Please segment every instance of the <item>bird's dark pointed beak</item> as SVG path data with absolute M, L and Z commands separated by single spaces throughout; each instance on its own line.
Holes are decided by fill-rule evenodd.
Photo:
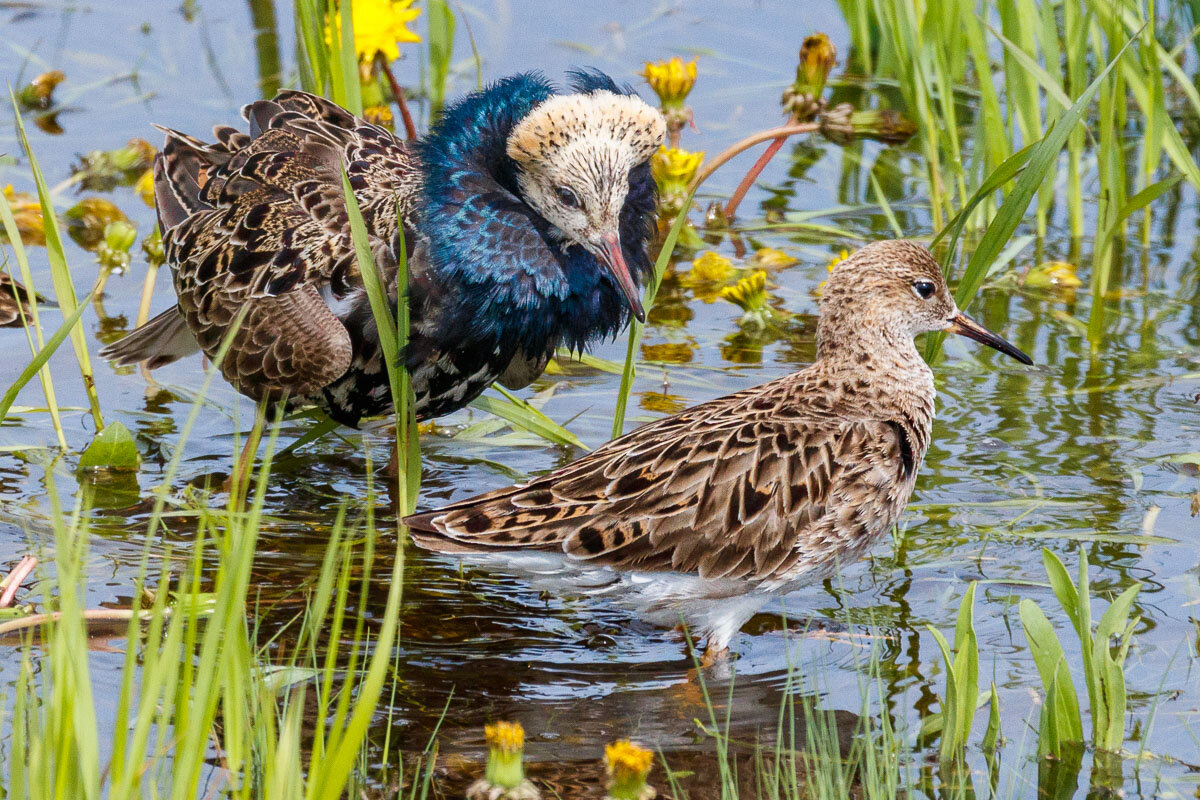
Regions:
M 962 335 L 982 343 L 999 351 L 1027 365 L 1033 365 L 1032 359 L 1006 340 L 1002 338 L 960 312 L 951 321 L 949 331 Z
M 646 315 L 641 303 L 638 287 L 634 281 L 624 257 L 619 236 L 614 233 L 605 236 L 602 241 L 599 255 L 609 269 L 626 298 L 635 317 L 641 323 L 645 323 Z

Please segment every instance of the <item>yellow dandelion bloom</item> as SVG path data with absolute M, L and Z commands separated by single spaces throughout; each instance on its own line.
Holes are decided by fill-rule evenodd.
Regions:
M 420 8 L 413 8 L 415 0 L 354 0 L 352 11 L 355 49 L 360 62 L 370 64 L 379 53 L 390 63 L 400 57 L 399 43 L 420 43 L 421 37 L 406 26 L 420 15 Z M 327 38 L 340 34 L 340 19 L 335 17 L 327 33 Z
M 766 281 L 766 271 L 758 270 L 734 284 L 721 289 L 720 296 L 724 299 L 738 306 L 748 313 L 759 311 L 765 308 L 767 302 Z
M 692 268 L 685 278 L 685 282 L 690 285 L 720 283 L 726 282 L 732 274 L 734 269 L 732 262 L 727 258 L 713 251 L 706 251 L 693 261 Z
M 661 145 L 651 159 L 651 168 L 652 174 L 661 191 L 665 192 L 679 188 L 686 189 L 691 183 L 704 159 L 705 152 L 692 152 L 679 148 L 670 148 Z
M 694 86 L 697 75 L 697 63 L 695 59 L 685 63 L 678 56 L 668 60 L 656 62 L 646 62 L 642 75 L 659 98 L 664 107 L 677 107 L 681 105 Z
M 152 208 L 155 206 L 155 193 L 153 171 L 152 169 L 147 169 L 143 173 L 134 186 L 134 191 L 142 200 L 146 205 Z
M 637 800 L 653 797 L 656 792 L 645 783 L 653 762 L 652 752 L 627 740 L 622 740 L 606 746 L 605 751 L 605 768 L 609 779 L 608 797 L 614 800 Z
M 375 105 L 364 108 L 363 117 L 366 121 L 390 130 L 394 130 L 394 116 L 390 108 L 386 105 Z
M 485 735 L 489 748 L 496 749 L 506 754 L 518 753 L 523 749 L 524 731 L 520 723 L 512 723 L 501 721 L 494 724 L 485 725 Z
M 842 249 L 837 255 L 828 262 L 827 267 L 827 272 L 832 273 L 836 266 L 849 258 L 850 254 L 848 250 Z

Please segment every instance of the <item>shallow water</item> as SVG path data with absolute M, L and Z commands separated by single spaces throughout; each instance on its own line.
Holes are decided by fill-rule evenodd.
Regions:
M 1191 511 L 1198 472 L 1168 457 L 1197 450 L 1197 394 L 1200 390 L 1200 275 L 1193 259 L 1197 195 L 1184 184 L 1155 204 L 1150 246 L 1128 245 L 1117 265 L 1104 345 L 1093 354 L 1076 320 L 1088 318 L 1089 295 L 1016 289 L 1002 274 L 1053 259 L 1087 264 L 1091 244 L 1067 241 L 1061 210 L 1046 242 L 1026 245 L 966 310 L 1030 354 L 1038 366 L 1028 369 L 964 340 L 947 342 L 948 357 L 937 366 L 939 402 L 933 442 L 898 539 L 885 538 L 839 578 L 794 592 L 757 617 L 732 644 L 740 658 L 707 679 L 721 715 L 728 702 L 732 732 L 745 739 L 773 735 L 791 672 L 814 679 L 827 707 L 859 712 L 861 667 L 873 642 L 882 648 L 885 703 L 895 718 L 915 726 L 942 690 L 941 656 L 926 624 L 950 634 L 966 582 L 982 581 L 976 607 L 983 680 L 997 682 L 1009 762 L 1001 792 L 1033 797 L 1038 776 L 1027 746 L 1036 736 L 1038 677 L 1015 611 L 1019 598 L 1033 598 L 1062 627 L 1041 563 L 1041 547 L 1057 552 L 1073 572 L 1080 546 L 1093 562 L 1092 586 L 1103 597 L 1142 582 L 1134 612 L 1142 617 L 1127 666 L 1132 710 L 1143 736 L 1126 747 L 1176 759 L 1125 764 L 1125 792 L 1137 796 L 1192 794 L 1200 767 L 1199 683 L 1200 545 Z M 596 759 L 605 742 L 628 735 L 671 752 L 709 748 L 694 720 L 708 717 L 680 634 L 645 627 L 597 601 L 546 598 L 515 577 L 460 567 L 453 559 L 409 552 L 402 621 L 401 690 L 377 715 L 403 751 L 420 751 L 448 704 L 441 751 L 480 755 L 483 722 L 505 717 L 525 724 L 530 758 L 550 762 Z M 887 219 L 873 203 L 868 175 L 873 167 L 902 227 L 915 238 L 932 233 L 918 146 L 837 146 L 815 138 L 790 142 L 742 206 L 742 242 L 720 241 L 713 249 L 732 257 L 767 245 L 792 254 L 800 263 L 770 272 L 773 295 L 795 316 L 774 336 L 739 331 L 735 306 L 705 300 L 682 280 L 692 256 L 682 257 L 660 294 L 641 352 L 661 364 L 640 370 L 629 425 L 785 374 L 813 358 L 815 289 L 834 253 L 889 234 Z M 0 4 L 3 75 L 16 86 L 51 66 L 64 69 L 62 136 L 31 130 L 32 144 L 52 186 L 66 179 L 76 154 L 142 137 L 159 142 L 151 122 L 202 135 L 272 84 L 271 33 L 256 34 L 246 3 L 202 2 L 192 19 L 159 3 L 100 3 L 85 7 Z M 471 4 L 466 14 L 489 78 L 533 67 L 557 77 L 574 65 L 596 65 L 636 84 L 641 62 L 675 53 L 699 54 L 701 77 L 691 99 L 699 130 L 685 133 L 685 146 L 710 152 L 781 119 L 776 99 L 794 69 L 797 44 L 811 29 L 825 30 L 846 53 L 846 32 L 836 5 L 736 2 L 586 6 L 548 1 Z M 144 377 L 95 362 L 105 419 L 123 421 L 137 436 L 145 461 L 135 486 L 99 493 L 89 571 L 91 604 L 128 602 L 151 500 L 204 378 L 202 362 L 193 357 Z M 263 597 L 296 599 L 295 589 L 315 579 L 334 512 L 367 496 L 365 446 L 376 465 L 387 459 L 387 436 L 377 430 L 327 438 L 275 463 L 254 575 Z M 0 573 L 26 552 L 46 553 L 50 486 L 69 504 L 78 488 L 70 455 L 45 468 L 55 438 L 46 413 L 24 413 L 0 427 Z M 531 440 L 480 440 L 461 433 L 480 413 L 460 412 L 423 437 L 423 507 L 552 469 L 578 454 Z M 253 407 L 217 378 L 209 390 L 172 487 L 216 485 L 228 475 L 238 429 Z M 533 387 L 551 395 L 543 409 L 593 447 L 607 439 L 619 376 L 569 364 Z M 145 266 L 137 256 L 129 274 L 111 279 L 100 313 L 84 316 L 91 352 L 133 325 Z M 0 387 L 9 385 L 28 357 L 22 331 L 0 328 Z M 70 352 L 65 347 L 51 360 L 62 405 L 87 407 Z M 845 230 L 842 237 L 766 226 L 781 213 L 825 209 L 814 221 Z M 460 24 L 451 95 L 474 88 L 465 30 Z M 293 70 L 290 7 L 279 4 L 277 38 L 286 85 Z M 115 687 L 122 642 L 92 655 L 98 683 Z M 85 292 L 96 274 L 92 255 L 68 244 L 75 284 Z M 93 432 L 86 411 L 64 415 L 72 451 L 83 449 Z M 146 232 L 154 215 L 126 188 L 110 196 Z M 727 195 L 752 159 L 744 156 L 705 187 Z M 187 549 L 189 526 L 181 520 L 153 552 Z M 15 673 L 19 653 L 0 646 L 0 695 Z M 31 191 L 26 165 L 0 167 L 0 181 Z M 31 255 L 38 289 L 51 290 L 44 250 Z M 173 294 L 164 275 L 159 280 L 153 310 L 168 308 Z M 623 359 L 624 339 L 595 349 L 603 359 Z M 0 151 L 19 152 L 12 127 L 0 127 Z M 24 390 L 17 404 L 42 405 L 36 381 Z M 416 83 L 416 58 L 400 64 L 400 82 Z M 368 613 L 381 614 L 386 586 L 380 582 Z M 861 87 L 847 84 L 837 92 L 859 99 Z M 71 188 L 60 193 L 61 208 L 76 201 Z M 284 428 L 284 440 L 305 429 L 298 423 Z

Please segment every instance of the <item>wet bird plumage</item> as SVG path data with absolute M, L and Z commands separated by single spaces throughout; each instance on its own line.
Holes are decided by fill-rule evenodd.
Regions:
M 115 361 L 160 366 L 199 348 L 214 357 L 226 333 L 239 323 L 221 372 L 251 398 L 319 404 L 337 421 L 355 426 L 361 417 L 389 412 L 391 401 L 375 325 L 354 254 L 341 181 L 343 167 L 364 215 L 373 255 L 394 304 L 399 249 L 403 240 L 409 268 L 410 343 L 403 357 L 412 375 L 418 418 L 430 418 L 461 408 L 497 379 L 514 388 L 536 379 L 558 346 L 579 350 L 616 333 L 629 321 L 630 307 L 612 273 L 600 259 L 552 225 L 523 192 L 522 176 L 533 168 L 508 155 L 509 137 L 549 101 L 563 97 L 540 75 L 526 74 L 504 79 L 451 105 L 425 138 L 409 144 L 319 98 L 292 90 L 245 108 L 249 134 L 220 126 L 211 145 L 172 130 L 154 170 L 166 258 L 174 273 L 179 304 L 105 351 Z M 649 270 L 648 243 L 655 200 L 648 160 L 662 130 L 639 131 L 635 140 L 620 128 L 628 117 L 652 128 L 662 122 L 658 114 L 600 72 L 574 72 L 569 95 L 616 115 L 600 133 L 601 143 L 631 155 L 622 179 L 628 186 L 620 210 L 620 238 L 625 262 L 637 281 Z
M 958 313 L 939 268 L 925 247 L 901 241 L 871 244 L 835 268 L 821 301 L 817 360 L 805 369 L 762 385 L 713 400 L 639 428 L 566 467 L 534 480 L 407 518 L 416 543 L 428 549 L 478 558 L 557 582 L 559 589 L 607 595 L 655 622 L 672 625 L 682 617 L 718 652 L 770 594 L 822 575 L 859 556 L 898 519 L 911 494 L 930 441 L 935 395 L 932 372 L 913 345 L 914 334 L 954 328 L 1027 362 L 1023 354 Z

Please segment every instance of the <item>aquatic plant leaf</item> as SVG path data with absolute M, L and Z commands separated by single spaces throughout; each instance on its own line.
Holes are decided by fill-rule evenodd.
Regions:
M 99 432 L 81 455 L 78 466 L 82 470 L 135 471 L 140 467 L 140 455 L 131 432 L 120 421 L 113 421 Z

